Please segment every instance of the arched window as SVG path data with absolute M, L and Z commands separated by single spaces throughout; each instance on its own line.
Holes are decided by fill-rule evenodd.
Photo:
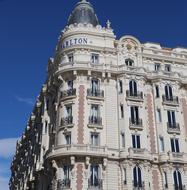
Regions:
M 130 96 L 137 96 L 137 92 L 138 94 L 137 89 L 137 82 L 133 80 L 132 79 L 129 83 L 129 88 Z
M 135 166 L 133 170 L 133 183 L 134 187 L 142 187 L 143 186 L 142 182 L 142 178 L 141 169 L 137 166 Z
M 173 94 L 172 87 L 170 85 L 166 85 L 165 88 L 165 96 L 166 100 L 170 100 L 169 101 L 173 100 Z
M 133 66 L 134 62 L 132 59 L 126 59 L 125 62 L 126 66 Z
M 183 190 L 182 179 L 181 174 L 177 169 L 176 172 L 175 170 L 173 174 L 174 186 L 175 190 Z

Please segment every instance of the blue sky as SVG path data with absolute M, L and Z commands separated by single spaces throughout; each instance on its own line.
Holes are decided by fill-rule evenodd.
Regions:
M 14 151 L 15 142 L 22 132 L 24 128 L 36 98 L 45 79 L 46 75 L 46 69 L 48 58 L 54 55 L 54 51 L 58 36 L 67 22 L 67 19 L 73 7 L 77 1 L 71 0 L 0 0 L 0 82 L 1 86 L 0 103 L 0 182 L 2 190 L 8 190 L 7 183 L 9 175 L 9 168 L 11 157 Z M 111 22 L 118 39 L 123 35 L 130 34 L 135 36 L 142 42 L 148 41 L 161 43 L 163 47 L 174 47 L 178 46 L 187 47 L 187 26 L 186 22 L 187 18 L 187 0 L 117 0 L 113 1 L 103 0 L 90 0 L 95 8 L 101 24 L 104 25 L 108 18 Z

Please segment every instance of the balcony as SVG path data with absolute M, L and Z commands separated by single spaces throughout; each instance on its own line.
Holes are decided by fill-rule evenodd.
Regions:
M 131 93 L 128 89 L 126 92 L 126 97 L 128 100 L 137 101 L 143 101 L 143 92 Z
M 97 90 L 93 91 L 92 89 L 88 89 L 87 92 L 87 98 L 100 100 L 104 100 L 104 91 L 102 90 Z
M 103 183 L 102 179 L 98 179 L 93 183 L 89 178 L 88 183 L 88 190 L 102 190 L 103 188 Z
M 73 127 L 74 123 L 73 125 L 73 116 L 68 116 L 61 119 L 61 126 L 59 127 Z
M 183 163 L 187 163 L 187 154 L 183 152 L 168 152 L 169 160 L 170 162 L 174 162 L 179 163 L 177 162 Z
M 179 123 L 167 123 L 167 129 L 168 133 L 174 134 L 172 133 L 179 134 L 180 134 L 180 127 Z
M 73 144 L 69 145 L 60 145 L 54 148 L 49 149 L 46 154 L 46 157 L 49 158 L 59 157 L 64 156 L 73 155 L 78 156 L 82 155 L 98 157 L 105 157 L 107 156 L 109 152 L 107 148 L 108 147 L 103 146 L 93 147 L 93 146 L 88 144 L 84 145 L 78 144 Z
M 97 116 L 90 116 L 89 118 L 89 122 L 88 127 L 95 128 L 103 128 L 102 123 L 102 118 Z
M 70 190 L 71 184 L 71 180 L 69 179 L 66 179 L 62 180 L 58 180 L 57 186 L 57 190 Z
M 124 153 L 122 152 L 120 156 L 123 157 L 123 156 L 127 156 L 128 158 L 145 160 L 149 160 L 151 159 L 151 155 L 149 153 L 147 149 L 143 148 L 129 148 L 128 151 L 127 155 L 124 151 Z
M 63 91 L 61 94 L 61 99 L 62 101 L 74 98 L 76 97 L 76 89 L 68 89 L 70 90 Z
M 144 130 L 143 129 L 142 119 L 137 118 L 139 119 L 135 119 L 129 118 L 129 125 L 130 129 Z
M 135 183 L 133 180 L 132 182 L 133 186 L 133 190 L 145 190 L 145 184 L 143 180 L 143 182 Z
M 186 189 L 185 185 L 180 186 L 176 185 L 174 185 L 174 190 L 186 190 Z
M 164 95 L 162 96 L 163 102 L 163 104 L 171 106 L 179 106 L 179 101 L 177 96 L 172 96 L 174 97 L 169 98 Z

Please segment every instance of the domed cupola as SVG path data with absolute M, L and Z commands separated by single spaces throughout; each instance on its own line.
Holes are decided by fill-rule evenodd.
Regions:
M 93 24 L 91 25 L 95 26 L 99 25 L 99 22 L 94 10 L 93 7 L 90 2 L 88 2 L 85 0 L 80 0 L 82 1 L 78 2 L 69 18 L 68 22 L 68 26 L 72 24 L 76 24 L 74 23 L 80 24 L 78 23 L 87 24 Z

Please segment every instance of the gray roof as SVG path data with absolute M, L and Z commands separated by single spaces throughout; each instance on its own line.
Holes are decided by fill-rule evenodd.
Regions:
M 89 23 L 93 25 L 93 26 L 97 26 L 99 23 L 97 16 L 95 13 L 95 12 L 92 5 L 88 2 L 85 0 L 80 0 L 82 1 L 78 2 L 71 14 L 68 21 L 68 25 L 75 24 L 75 23 L 79 24 L 80 23 L 87 24 Z

